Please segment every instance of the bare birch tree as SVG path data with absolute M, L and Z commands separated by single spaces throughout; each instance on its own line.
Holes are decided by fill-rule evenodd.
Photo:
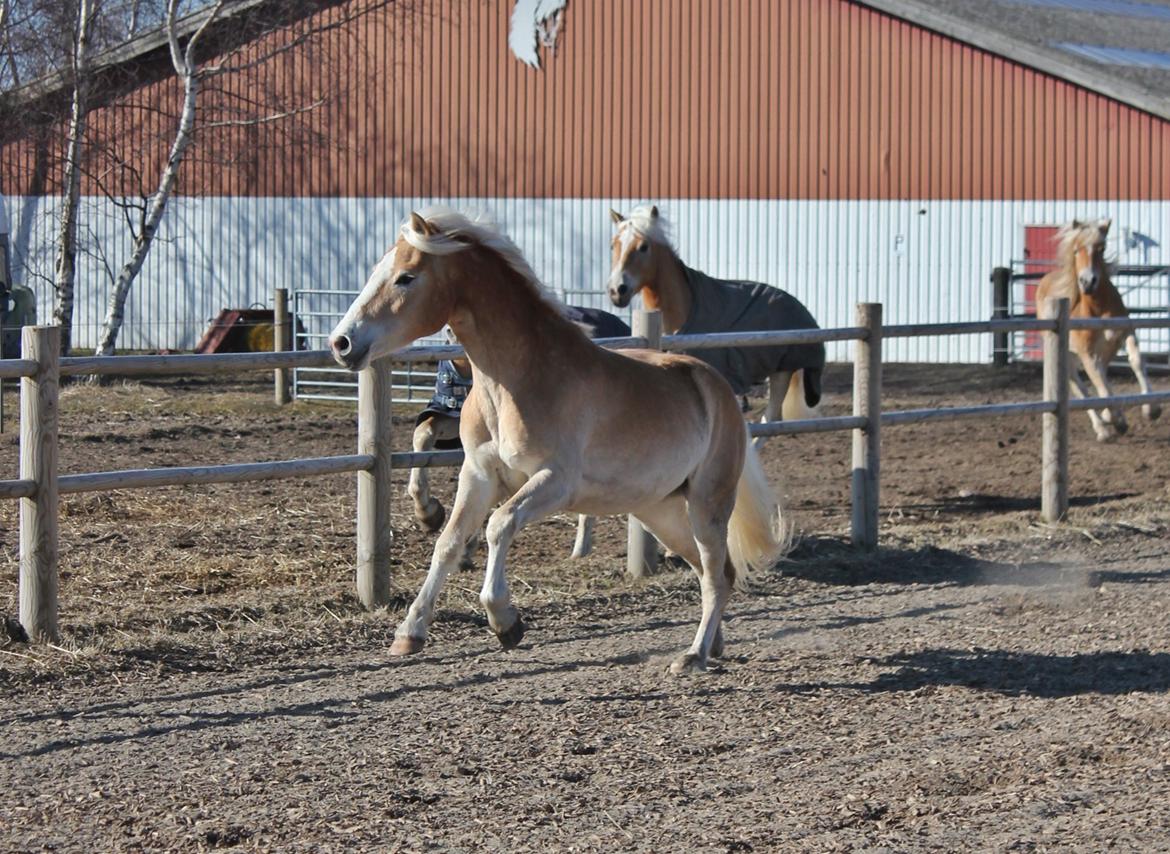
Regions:
M 133 283 L 148 256 L 175 185 L 184 155 L 192 140 L 195 125 L 198 96 L 202 77 L 197 61 L 196 51 L 201 38 L 223 9 L 226 0 L 217 0 L 200 25 L 189 37 L 185 46 L 181 45 L 176 30 L 178 0 L 168 0 L 165 25 L 172 65 L 183 88 L 183 100 L 177 128 L 158 186 L 143 210 L 142 218 L 134 235 L 134 247 L 129 258 L 118 274 L 111 294 L 100 340 L 95 351 L 97 355 L 112 355 L 124 321 L 126 301 Z
M 70 118 L 67 135 L 54 281 L 55 296 L 53 320 L 61 329 L 61 352 L 67 355 L 71 350 L 71 336 L 76 274 L 78 243 L 78 220 L 80 199 L 82 164 L 82 148 L 88 109 L 90 50 L 90 41 L 93 24 L 100 9 L 100 0 L 79 0 L 77 11 L 72 69 L 74 83 Z

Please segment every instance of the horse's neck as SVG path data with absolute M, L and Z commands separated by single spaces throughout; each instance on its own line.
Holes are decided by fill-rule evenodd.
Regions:
M 1040 301 L 1051 298 L 1067 298 L 1070 303 L 1070 309 L 1076 307 L 1081 297 L 1081 293 L 1077 280 L 1077 273 L 1074 264 L 1062 266 L 1045 277 L 1047 281 L 1037 292 L 1036 297 L 1038 306 Z
M 682 261 L 672 252 L 667 250 L 663 253 L 665 258 L 658 266 L 654 281 L 643 288 L 643 302 L 646 310 L 659 310 L 662 314 L 664 331 L 668 334 L 674 334 L 685 324 L 691 309 L 692 297 Z
M 565 319 L 528 283 L 515 280 L 516 274 L 502 263 L 487 262 L 478 269 L 476 277 L 461 288 L 449 322 L 476 372 L 475 382 L 494 397 L 500 387 L 513 396 L 539 379 L 542 373 L 541 366 L 564 361 L 558 354 L 588 340 L 576 326 Z

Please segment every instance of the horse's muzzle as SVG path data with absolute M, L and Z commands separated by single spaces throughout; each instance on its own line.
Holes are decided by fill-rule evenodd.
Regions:
M 616 307 L 623 308 L 628 306 L 632 298 L 632 292 L 628 285 L 623 283 L 616 288 L 610 288 L 608 291 L 611 301 Z
M 331 336 L 329 341 L 331 352 L 335 360 L 342 366 L 352 371 L 361 370 L 368 348 L 357 348 L 349 336 L 341 334 Z

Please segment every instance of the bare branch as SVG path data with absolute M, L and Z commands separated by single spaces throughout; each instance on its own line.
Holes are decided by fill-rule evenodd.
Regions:
M 312 112 L 326 103 L 325 99 L 320 99 L 310 104 L 271 115 L 237 120 L 226 120 L 205 122 L 200 126 L 205 129 L 212 128 L 235 127 L 251 127 L 280 121 L 284 119 Z

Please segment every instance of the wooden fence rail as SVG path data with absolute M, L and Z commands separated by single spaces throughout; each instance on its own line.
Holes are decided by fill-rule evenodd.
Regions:
M 1041 516 L 1059 521 L 1068 511 L 1068 411 L 1170 400 L 1170 391 L 1069 401 L 1067 385 L 1069 328 L 1168 328 L 1170 318 L 1069 320 L 1066 300 L 1053 303 L 1048 313 L 1057 319 L 1020 319 L 924 325 L 882 325 L 880 304 L 858 305 L 857 326 L 838 329 L 663 336 L 657 312 L 635 315 L 635 337 L 597 341 L 610 348 L 651 347 L 672 351 L 734 346 L 753 346 L 855 340 L 853 415 L 749 425 L 751 436 L 772 436 L 847 430 L 853 431 L 852 539 L 860 548 L 877 545 L 880 480 L 880 431 L 882 426 L 964 418 L 1040 414 L 1044 421 Z M 22 358 L 0 361 L 0 378 L 21 378 L 20 477 L 0 482 L 0 498 L 20 500 L 20 621 L 33 640 L 56 640 L 59 495 L 104 490 L 265 480 L 353 472 L 358 476 L 356 579 L 360 600 L 369 608 L 387 603 L 390 591 L 390 473 L 396 468 L 460 465 L 462 451 L 392 452 L 390 411 L 391 361 L 432 361 L 463 355 L 461 346 L 409 347 L 371 365 L 360 374 L 357 454 L 273 462 L 131 470 L 62 475 L 57 472 L 59 381 L 62 376 L 97 374 L 131 375 L 206 374 L 333 365 L 327 350 L 205 355 L 59 358 L 59 333 L 55 327 L 24 328 Z M 1044 332 L 1046 348 L 1044 399 L 1032 402 L 881 412 L 881 343 L 886 338 L 931 335 L 1000 333 L 1007 330 Z M 628 557 L 630 572 L 646 572 L 653 540 L 631 524 Z

